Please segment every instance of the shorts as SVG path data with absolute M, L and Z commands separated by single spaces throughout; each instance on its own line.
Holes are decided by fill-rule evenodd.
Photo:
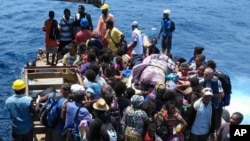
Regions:
M 46 53 L 57 54 L 57 47 L 55 46 L 46 46 Z

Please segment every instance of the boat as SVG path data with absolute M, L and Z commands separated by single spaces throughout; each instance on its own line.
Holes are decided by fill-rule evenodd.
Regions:
M 52 0 L 54 1 L 58 1 L 69 2 L 78 3 L 87 4 L 91 4 L 98 8 L 99 8 L 104 4 L 105 0 Z
M 61 87 L 62 84 L 67 83 L 77 83 L 82 85 L 83 84 L 83 80 L 80 74 L 76 72 L 70 72 L 66 70 L 70 70 L 75 69 L 77 68 L 73 66 L 66 67 L 68 66 L 50 66 L 46 65 L 46 61 L 44 58 L 44 54 L 39 52 L 35 61 L 35 66 L 28 66 L 24 67 L 23 74 L 24 78 L 23 78 L 26 84 L 26 89 L 25 94 L 32 97 L 34 99 L 36 99 L 38 93 L 48 88 L 52 87 L 56 89 L 58 92 Z M 46 127 L 40 123 L 38 116 L 34 116 L 34 140 L 37 141 L 41 141 L 45 137 Z

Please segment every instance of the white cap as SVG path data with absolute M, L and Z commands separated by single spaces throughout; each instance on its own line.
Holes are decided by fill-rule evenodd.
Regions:
M 73 93 L 80 90 L 84 90 L 85 92 L 85 87 L 84 89 L 83 85 L 78 84 L 74 84 L 72 85 L 71 86 L 71 92 Z
M 171 11 L 168 9 L 166 9 L 162 11 L 164 12 L 162 13 L 166 14 L 170 14 Z
M 131 25 L 134 26 L 138 26 L 138 22 L 137 21 L 133 21 Z
M 213 96 L 212 89 L 207 87 L 202 90 L 202 94 L 205 96 Z

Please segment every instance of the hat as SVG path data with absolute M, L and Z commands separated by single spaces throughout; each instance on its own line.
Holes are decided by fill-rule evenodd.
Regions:
M 14 90 L 21 90 L 25 88 L 26 86 L 24 81 L 20 79 L 18 79 L 14 81 L 12 87 Z
M 139 95 L 133 95 L 130 100 L 132 103 L 134 107 L 139 107 L 144 101 L 144 97 Z
M 82 18 L 80 22 L 80 25 L 85 27 L 88 26 L 88 20 L 86 18 Z
M 105 111 L 109 110 L 109 106 L 107 105 L 105 100 L 103 98 L 99 98 L 93 105 L 93 108 L 96 110 L 103 111 Z
M 74 84 L 70 86 L 72 87 L 70 88 L 72 93 L 76 92 L 77 91 L 81 90 L 85 91 L 85 87 L 84 89 L 83 85 L 78 84 Z
M 101 10 L 105 10 L 109 9 L 109 5 L 108 4 L 104 4 L 101 6 Z
M 132 26 L 138 26 L 138 22 L 137 21 L 133 21 L 131 25 Z
M 208 95 L 213 96 L 212 89 L 207 87 L 203 89 L 202 90 L 202 94 L 205 96 L 210 96 Z
M 92 93 L 90 94 L 95 95 L 95 93 L 93 89 L 91 88 L 87 88 L 86 92 L 88 93 Z
M 163 9 L 163 14 L 170 14 L 171 11 L 169 9 L 165 9 L 164 11 Z

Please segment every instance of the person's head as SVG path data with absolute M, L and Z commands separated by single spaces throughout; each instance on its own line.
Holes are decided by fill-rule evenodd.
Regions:
M 168 19 L 171 11 L 169 9 L 165 9 L 164 11 L 163 9 L 163 18 Z
M 156 127 L 155 123 L 151 123 L 148 125 L 148 129 L 146 130 L 148 130 L 148 134 L 151 138 L 155 138 L 156 131 L 157 127 Z
M 157 83 L 155 86 L 156 97 L 159 98 L 161 98 L 166 92 L 166 85 L 163 83 Z
M 135 95 L 135 91 L 132 87 L 128 87 L 126 90 L 125 95 L 126 98 L 131 99 L 132 96 Z
M 212 68 L 208 67 L 207 69 L 206 67 L 203 73 L 204 79 L 209 81 L 213 78 L 214 74 L 213 76 L 214 72 Z
M 12 85 L 12 89 L 14 90 L 16 94 L 24 94 L 26 87 L 26 85 L 24 81 L 20 79 L 18 79 L 14 81 Z
M 114 27 L 114 23 L 113 20 L 109 19 L 108 21 L 107 19 L 106 26 L 107 29 L 112 29 Z
M 85 90 L 79 90 L 77 91 L 76 91 L 72 93 L 73 99 L 75 102 L 81 103 L 84 99 L 86 93 Z
M 138 22 L 137 21 L 133 21 L 131 25 L 133 31 L 135 28 L 138 28 Z
M 49 11 L 49 17 L 50 19 L 54 19 L 55 14 L 54 11 Z
M 189 70 L 189 64 L 186 62 L 182 62 L 184 63 L 181 63 L 179 67 L 181 74 L 185 76 L 185 74 L 186 76 Z
M 87 50 L 86 44 L 82 42 L 83 43 L 79 43 L 78 46 L 78 51 L 77 51 L 79 55 L 85 54 L 86 52 L 86 48 Z
M 82 18 L 80 22 L 81 29 L 85 29 L 89 26 L 87 25 L 89 24 L 87 19 L 86 18 Z
M 92 62 L 96 61 L 96 54 L 92 52 L 89 52 L 88 55 L 88 62 Z
M 202 46 L 196 46 L 194 49 L 193 55 L 195 56 L 199 54 L 203 54 L 202 53 L 204 49 L 204 47 Z
M 205 69 L 206 68 L 202 65 L 197 68 L 197 73 L 199 77 L 203 77 L 203 73 Z
M 97 75 L 100 74 L 100 67 L 98 63 L 94 63 L 88 68 L 94 71 Z
M 216 68 L 216 62 L 213 60 L 208 60 L 206 63 L 206 67 L 209 67 L 212 68 L 215 72 Z
M 85 7 L 83 5 L 79 5 L 78 8 L 78 12 L 79 14 L 83 14 L 85 10 Z
M 166 108 L 169 114 L 174 114 L 176 110 L 176 101 L 174 100 L 170 100 L 166 102 Z
M 71 91 L 71 84 L 67 83 L 63 83 L 65 84 L 62 84 L 60 91 L 60 92 L 65 98 L 69 98 L 68 97 Z
M 207 104 L 208 103 L 210 102 L 213 95 L 212 89 L 208 87 L 204 88 L 202 90 L 202 101 Z
M 198 67 L 202 65 L 203 65 L 203 61 L 205 61 L 205 57 L 206 59 L 205 55 L 201 54 L 199 54 L 195 56 L 195 61 L 196 67 Z
M 155 38 L 152 38 L 151 43 L 152 46 L 155 46 L 157 43 L 157 38 L 153 37 Z
M 132 96 L 130 100 L 132 104 L 132 105 L 134 108 L 138 108 L 142 107 L 144 101 L 144 97 L 136 94 Z
M 69 44 L 67 48 L 68 48 L 68 51 L 71 56 L 74 56 L 77 52 L 77 45 L 76 44 L 72 42 L 72 43 Z
M 230 124 L 233 125 L 238 125 L 242 122 L 244 117 L 242 113 L 238 112 L 235 112 L 235 114 L 234 112 L 230 118 Z
M 118 97 L 122 96 L 122 94 L 124 94 L 127 88 L 126 84 L 124 82 L 120 81 L 119 80 L 116 84 L 115 82 L 114 89 L 114 90 L 116 94 Z
M 93 82 L 95 82 L 96 74 L 93 70 L 89 69 L 85 72 L 85 75 L 88 80 L 88 81 Z
M 65 8 L 64 11 L 64 17 L 67 19 L 69 19 L 71 15 L 71 11 L 67 8 Z
M 104 4 L 101 6 L 101 10 L 103 15 L 107 15 L 108 13 L 109 5 L 108 4 Z
M 93 105 L 94 112 L 95 116 L 100 116 L 101 114 L 105 114 L 105 112 L 109 110 L 109 107 L 105 100 L 103 98 L 99 98 Z
M 101 89 L 102 94 L 102 98 L 106 101 L 106 103 L 110 106 L 113 100 L 113 96 L 115 95 L 114 91 L 110 85 L 106 84 L 107 85 L 103 85 Z

